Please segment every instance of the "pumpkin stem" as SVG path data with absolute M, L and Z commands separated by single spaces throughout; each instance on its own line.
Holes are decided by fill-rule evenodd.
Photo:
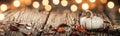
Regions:
M 94 16 L 92 11 L 88 10 L 84 10 L 88 13 L 90 13 L 90 17 L 93 17 Z

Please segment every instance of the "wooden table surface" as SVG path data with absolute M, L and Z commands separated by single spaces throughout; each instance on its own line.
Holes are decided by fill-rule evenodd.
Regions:
M 6 14 L 5 18 L 6 17 L 3 21 L 5 23 L 7 23 L 7 24 L 4 25 L 8 25 L 8 24 L 7 21 L 14 21 L 18 19 L 22 20 L 21 21 L 20 23 L 24 25 L 29 24 L 33 25 L 31 27 L 33 28 L 29 30 L 24 27 L 20 27 L 20 31 L 12 31 L 8 30 L 10 31 L 4 33 L 7 33 L 6 36 L 22 36 L 24 35 L 20 33 L 25 33 L 26 34 L 30 32 L 32 32 L 32 34 L 26 36 L 70 36 L 71 32 L 71 28 L 69 27 L 65 27 L 66 32 L 64 33 L 60 33 L 53 31 L 50 30 L 49 27 L 51 25 L 56 28 L 57 28 L 58 25 L 62 23 L 64 23 L 68 25 L 74 24 L 78 24 L 81 22 L 79 21 L 82 16 L 83 18 L 84 13 L 82 11 L 72 12 L 69 10 L 59 11 L 61 10 L 51 11 L 50 12 L 44 11 L 39 11 L 35 9 L 31 9 L 25 8 L 26 9 L 22 9 L 15 11 L 8 11 L 12 13 L 7 13 L 6 11 L 5 16 Z M 81 32 L 78 32 L 78 35 L 81 36 L 112 36 L 114 35 L 104 32 L 95 32 L 97 34 L 93 35 L 88 35 Z M 107 18 L 103 12 L 99 12 L 101 13 L 98 12 L 102 18 L 104 18 L 104 19 L 109 21 L 108 16 Z M 39 32 L 42 30 L 45 30 L 43 32 Z M 49 34 L 49 35 L 45 33 L 51 33 L 53 34 Z M 41 35 L 38 35 L 38 31 L 40 34 Z M 93 32 L 95 31 L 91 31 Z

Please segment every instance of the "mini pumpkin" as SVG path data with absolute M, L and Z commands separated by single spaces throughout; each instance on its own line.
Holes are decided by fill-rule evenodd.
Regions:
M 80 21 L 81 24 L 80 25 L 85 28 L 88 29 L 96 29 L 103 28 L 103 19 L 102 18 L 97 16 L 93 16 L 93 13 L 89 10 L 87 10 L 85 11 L 91 15 L 88 15 L 84 17 L 81 18 Z

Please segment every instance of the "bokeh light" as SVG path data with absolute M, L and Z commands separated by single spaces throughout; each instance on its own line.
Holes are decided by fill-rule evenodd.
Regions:
M 82 5 L 82 9 L 86 10 L 89 9 L 89 5 L 87 3 L 83 3 Z
M 120 7 L 118 10 L 119 14 L 120 12 Z
M 52 9 L 51 5 L 46 5 L 45 8 L 46 11 L 50 11 Z
M 110 2 L 109 1 L 107 5 L 109 8 L 113 8 L 114 7 L 114 3 L 111 1 Z
M 60 1 L 61 0 L 53 0 L 53 4 L 56 5 L 58 5 Z
M 7 5 L 5 4 L 1 4 L 1 6 L 0 6 L 2 11 L 6 11 L 7 9 Z
M 40 4 L 38 3 L 40 2 L 34 1 L 32 5 L 33 5 L 34 8 L 39 8 Z
M 76 5 L 72 5 L 70 9 L 72 9 L 70 10 L 74 12 L 77 11 L 78 7 Z
M 44 6 L 49 4 L 49 0 L 42 0 L 42 3 Z
M 75 0 L 77 4 L 78 3 L 82 3 L 82 0 Z
M 68 5 L 68 1 L 64 0 L 62 0 L 61 3 L 61 5 L 65 7 L 66 6 Z
M 93 3 L 97 0 L 88 0 Z
M 13 4 L 15 7 L 19 7 L 20 5 L 20 1 L 16 0 L 13 2 Z

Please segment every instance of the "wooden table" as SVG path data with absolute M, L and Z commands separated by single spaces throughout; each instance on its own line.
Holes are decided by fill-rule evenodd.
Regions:
M 42 30 L 44 31 L 42 32 L 41 32 L 39 36 L 70 36 L 71 31 L 72 31 L 70 27 L 65 27 L 66 32 L 64 33 L 59 33 L 55 31 L 51 31 L 49 28 L 50 24 L 51 25 L 56 28 L 57 28 L 58 25 L 62 23 L 64 23 L 68 25 L 74 24 L 78 24 L 81 22 L 79 21 L 82 16 L 80 15 L 84 14 L 84 13 L 80 11 L 76 12 L 72 12 L 69 10 L 59 11 L 61 10 L 52 11 L 48 12 L 44 11 L 40 11 L 40 13 L 38 10 L 34 9 L 24 8 L 26 9 L 22 9 L 14 12 L 11 11 L 11 14 L 6 14 L 6 18 L 5 18 L 4 22 L 9 21 L 13 21 L 19 19 L 21 20 L 21 23 L 19 23 L 24 25 L 28 24 L 32 24 L 31 28 L 32 26 L 32 29 L 28 30 L 24 27 L 21 27 L 19 32 L 18 30 L 18 33 L 26 33 L 27 35 L 27 32 L 31 32 L 32 34 L 28 36 L 37 36 L 37 33 L 41 31 Z M 96 35 L 88 35 L 81 32 L 78 32 L 78 35 L 81 36 L 114 36 L 108 33 L 102 32 L 96 32 L 95 31 Z M 10 36 L 8 35 L 15 36 L 17 36 L 13 34 L 17 34 L 17 33 L 13 31 L 13 32 L 8 31 L 10 32 L 8 33 L 9 32 L 5 32 L 9 34 L 6 35 Z M 103 14 L 105 13 L 101 13 L 102 17 L 105 19 L 109 21 L 109 19 Z M 53 34 L 49 34 L 49 35 L 45 33 L 51 33 Z M 94 32 L 93 30 L 92 32 Z

